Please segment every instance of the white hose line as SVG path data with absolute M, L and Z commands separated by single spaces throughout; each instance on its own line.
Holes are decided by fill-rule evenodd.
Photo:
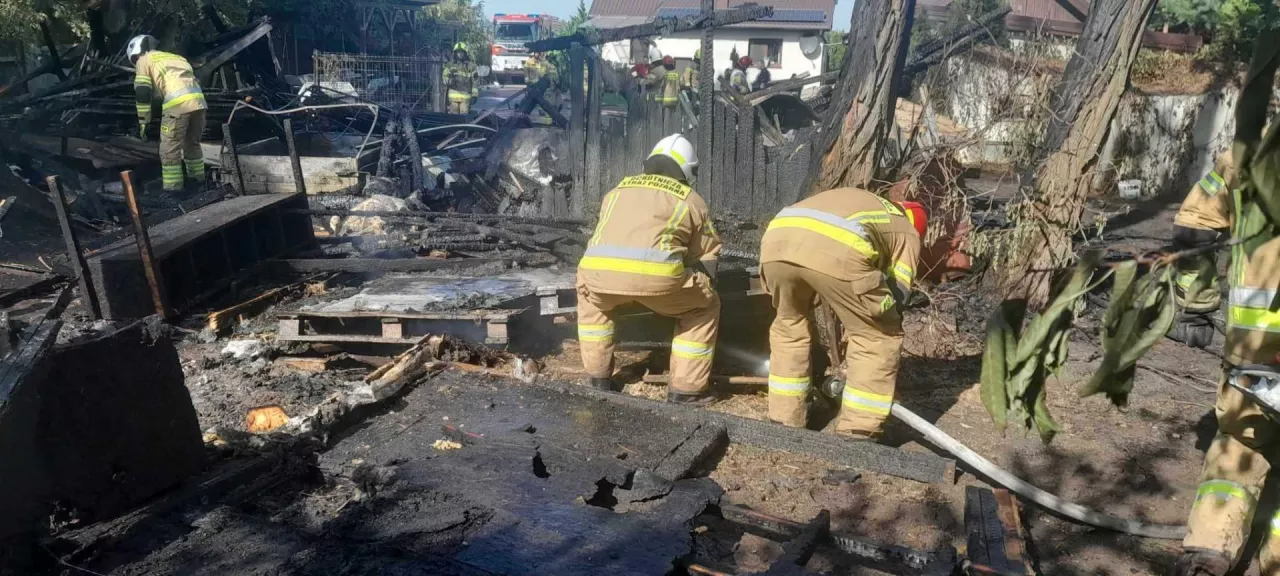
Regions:
M 1048 510 L 1088 525 L 1143 537 L 1172 540 L 1184 538 L 1186 531 L 1185 526 L 1148 524 L 1105 514 L 1062 499 L 1030 484 L 1005 471 L 898 403 L 893 403 L 891 414 L 924 436 L 928 441 L 950 453 L 965 464 L 1000 485 Z

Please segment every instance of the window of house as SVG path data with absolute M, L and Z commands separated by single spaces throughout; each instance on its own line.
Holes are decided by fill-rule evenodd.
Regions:
M 769 63 L 769 68 L 781 68 L 781 61 L 782 39 L 751 39 L 749 42 L 748 56 L 752 59 L 753 65 L 758 65 L 759 63 L 767 60 Z

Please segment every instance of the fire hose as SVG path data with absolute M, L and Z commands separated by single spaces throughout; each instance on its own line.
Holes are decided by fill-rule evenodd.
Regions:
M 1161 539 L 1182 539 L 1186 533 L 1185 526 L 1150 524 L 1108 515 L 1060 498 L 1026 482 L 997 466 L 900 404 L 894 403 L 891 410 L 892 416 L 905 423 L 936 446 L 948 452 L 973 470 L 983 475 L 996 483 L 1054 513 L 1088 525 L 1142 537 Z

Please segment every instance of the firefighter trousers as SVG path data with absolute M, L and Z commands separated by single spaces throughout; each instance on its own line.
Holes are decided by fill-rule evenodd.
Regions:
M 614 337 L 615 325 L 613 310 L 625 304 L 637 303 L 660 315 L 675 318 L 677 322 L 671 348 L 670 389 L 676 392 L 688 394 L 703 394 L 708 391 L 711 367 L 719 328 L 720 300 L 706 276 L 695 272 L 679 291 L 670 294 L 649 296 L 621 295 L 594 292 L 579 282 L 577 306 L 579 342 L 585 370 L 591 378 L 611 377 L 613 370 Z
M 1266 518 L 1259 518 L 1268 530 L 1259 553 L 1261 574 L 1265 576 L 1280 576 L 1280 510 L 1258 510 L 1258 499 L 1271 467 L 1267 456 L 1274 448 L 1279 426 L 1264 415 L 1250 400 L 1227 384 L 1227 368 L 1220 382 L 1215 408 L 1218 424 L 1218 432 L 1208 449 L 1199 487 L 1188 521 L 1188 533 L 1184 540 L 1184 549 L 1224 553 L 1235 563 L 1240 561 L 1254 521 L 1257 514 L 1265 514 Z
M 447 112 L 454 114 L 466 114 L 470 113 L 471 97 L 469 94 L 463 92 L 450 89 L 447 93 Z
M 184 167 L 187 180 L 202 186 L 205 181 L 205 169 L 203 155 L 200 143 L 205 126 L 206 110 L 196 110 L 176 115 L 164 114 L 161 119 L 159 145 L 163 187 L 165 191 L 172 192 L 181 191 L 184 187 Z
M 896 384 L 900 351 L 903 339 L 900 316 L 887 286 L 880 277 L 873 281 L 846 281 L 786 262 L 770 262 L 762 265 L 761 273 L 777 313 L 770 329 L 770 357 L 768 407 L 769 419 L 798 428 L 806 426 L 807 398 L 811 388 L 810 357 L 811 336 L 809 316 L 814 309 L 816 295 L 831 306 L 844 326 L 846 341 L 846 379 L 839 418 L 836 425 L 836 431 L 878 434 L 889 415 Z M 872 286 L 862 290 L 858 286 Z

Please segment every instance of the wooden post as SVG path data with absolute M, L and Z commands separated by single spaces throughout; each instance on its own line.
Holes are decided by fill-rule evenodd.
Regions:
M 226 151 L 221 161 L 224 170 L 229 169 L 233 188 L 236 196 L 242 196 L 247 193 L 245 187 L 242 171 L 238 159 L 238 155 L 233 137 L 230 123 L 224 123 L 222 129 L 224 140 L 224 148 Z
M 577 217 L 586 217 L 585 208 L 586 169 L 585 164 L 585 112 L 584 107 L 586 102 L 583 71 L 584 63 L 584 48 L 576 45 L 570 48 L 568 79 L 570 87 L 571 116 L 570 121 L 570 154 L 572 166 L 573 186 L 570 203 L 571 215 Z
M 101 319 L 102 315 L 96 292 L 90 280 L 87 263 L 79 244 L 78 238 L 70 220 L 57 176 L 47 176 L 46 182 L 50 192 L 65 244 L 70 264 L 77 277 L 78 285 L 84 302 L 94 319 Z
M 699 73 L 699 126 L 697 136 L 697 151 L 701 159 L 697 186 L 700 192 L 707 194 L 712 188 L 716 174 L 709 159 L 711 155 L 713 135 L 715 129 L 713 120 L 714 84 L 715 67 L 714 62 L 714 29 L 709 26 L 703 29 L 701 43 L 701 59 Z M 714 0 L 701 0 L 701 11 L 705 15 L 714 11 Z
M 588 97 L 586 147 L 587 191 L 589 195 L 585 198 L 593 205 L 598 205 L 602 196 L 601 169 L 601 113 L 600 108 L 603 92 L 602 64 L 598 56 L 593 52 L 587 57 L 590 83 L 590 90 Z
M 732 206 L 743 217 L 749 217 L 753 212 L 754 207 L 752 203 L 755 165 L 759 161 L 754 158 L 756 134 L 755 127 L 755 110 L 750 108 L 739 111 L 738 117 L 736 151 L 735 150 L 736 184 Z
M 291 163 L 295 187 L 295 192 L 306 194 L 306 190 L 304 178 L 299 155 L 295 143 L 295 137 L 290 118 L 285 118 L 283 122 L 283 127 Z
M 135 232 L 134 234 L 145 276 L 150 287 L 156 313 L 165 319 L 169 318 L 169 309 L 161 275 L 154 262 L 154 257 L 146 226 L 139 208 L 132 180 L 132 171 L 127 170 L 120 173 L 130 215 L 133 221 Z

